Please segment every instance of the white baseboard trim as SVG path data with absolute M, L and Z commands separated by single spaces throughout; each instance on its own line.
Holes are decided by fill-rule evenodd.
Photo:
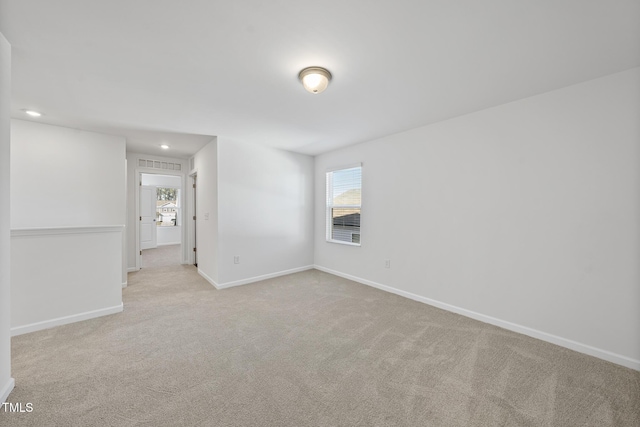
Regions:
M 273 278 L 291 274 L 308 270 L 312 269 L 315 267 L 312 265 L 305 266 L 296 268 L 267 274 L 239 280 L 216 285 L 217 289 L 224 289 L 232 287 L 239 286 Z
M 127 268 L 127 270 L 128 273 L 132 272 L 136 272 L 140 270 L 139 268 L 134 267 L 131 267 Z
M 315 267 L 312 265 L 305 266 L 296 268 L 267 274 L 221 284 L 216 283 L 216 282 L 198 268 L 198 273 L 206 280 L 217 289 L 220 290 L 252 283 L 272 278 L 278 277 L 295 273 L 312 269 Z
M 122 303 L 116 306 L 96 310 L 58 318 L 11 328 L 11 335 L 15 336 L 50 328 L 63 325 L 77 322 L 91 319 L 121 312 L 123 311 L 123 305 Z
M 582 353 L 639 371 L 640 371 L 640 360 L 635 359 L 568 339 L 486 315 L 452 305 L 411 293 L 365 279 L 336 271 L 319 265 L 314 265 L 315 269 L 366 285 L 436 307 L 451 312 L 503 328 Z
M 122 287 L 123 289 L 127 287 L 128 285 L 128 281 L 126 281 L 122 283 Z
M 197 270 L 198 274 L 202 277 L 213 286 L 217 289 L 218 289 L 218 284 L 211 278 L 199 268 Z
M 0 390 L 0 403 L 4 403 L 14 388 L 15 384 L 15 382 L 14 378 L 9 378 L 9 380 Z
M 157 246 L 163 246 L 176 245 L 180 245 L 181 243 L 179 240 L 178 242 L 164 243 L 158 243 Z

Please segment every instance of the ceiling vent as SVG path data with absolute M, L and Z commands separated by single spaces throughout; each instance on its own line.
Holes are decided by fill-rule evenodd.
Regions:
M 165 170 L 170 170 L 181 171 L 182 167 L 181 163 L 175 163 L 158 161 L 143 159 L 138 160 L 139 167 L 151 168 Z

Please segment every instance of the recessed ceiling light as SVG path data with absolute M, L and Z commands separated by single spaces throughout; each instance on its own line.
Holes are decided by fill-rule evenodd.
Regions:
M 165 150 L 169 149 L 170 147 L 169 145 L 165 144 L 161 144 L 160 147 Z
M 324 91 L 327 87 L 332 77 L 331 73 L 323 67 L 309 67 L 300 71 L 299 76 L 298 76 L 305 89 L 311 93 L 318 94 Z
M 32 110 L 24 109 L 26 110 L 22 110 L 28 115 L 34 117 L 38 117 L 42 116 L 42 113 Z

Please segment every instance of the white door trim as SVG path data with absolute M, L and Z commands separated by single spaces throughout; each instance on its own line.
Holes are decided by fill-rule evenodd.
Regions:
M 192 219 L 197 216 L 197 189 L 192 186 L 197 183 L 197 171 L 195 168 L 188 176 L 189 187 L 188 190 L 192 196 L 188 208 L 189 208 L 188 219 L 184 224 L 188 223 L 189 227 L 187 227 L 188 231 L 187 259 L 189 264 L 196 264 L 197 260 L 197 253 L 192 249 L 197 248 L 197 241 L 196 234 L 197 230 L 196 223 L 197 220 Z

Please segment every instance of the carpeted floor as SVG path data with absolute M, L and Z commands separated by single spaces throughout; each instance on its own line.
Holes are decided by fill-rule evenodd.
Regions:
M 430 426 L 640 426 L 640 373 L 635 371 L 314 270 L 221 291 L 217 291 L 199 277 L 192 265 L 145 269 L 129 275 L 129 287 L 124 290 L 125 312 L 13 338 L 13 372 L 17 386 L 8 401 L 33 404 L 32 413 L 0 413 L 1 426 Z
M 181 264 L 181 259 L 180 254 L 181 244 L 175 245 L 167 245 L 159 246 L 156 248 L 143 250 L 141 262 L 143 268 L 150 268 L 161 267 Z

